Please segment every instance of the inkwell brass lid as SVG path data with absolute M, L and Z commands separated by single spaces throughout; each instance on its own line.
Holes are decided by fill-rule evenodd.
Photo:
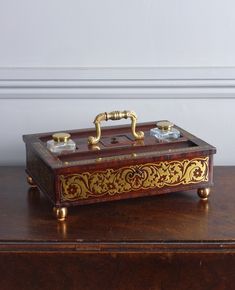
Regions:
M 58 142 L 63 142 L 65 143 L 70 139 L 71 135 L 69 133 L 59 132 L 61 133 L 56 133 L 52 135 L 52 137 L 54 141 L 60 143 Z
M 171 130 L 174 125 L 172 122 L 166 121 L 160 121 L 156 123 L 157 128 L 163 131 L 171 131 Z

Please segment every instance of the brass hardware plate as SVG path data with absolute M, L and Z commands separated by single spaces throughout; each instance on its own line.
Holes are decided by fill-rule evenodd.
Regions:
M 136 141 L 131 140 L 128 136 L 124 135 L 116 135 L 112 137 L 103 137 L 100 141 L 101 144 L 105 147 L 116 147 L 130 146 L 130 144 L 134 144 L 132 143 Z

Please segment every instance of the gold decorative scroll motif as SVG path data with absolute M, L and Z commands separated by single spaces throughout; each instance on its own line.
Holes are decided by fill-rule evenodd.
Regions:
M 61 196 L 63 201 L 72 201 L 105 196 L 112 196 L 128 192 L 142 190 L 192 184 L 208 181 L 209 163 L 209 157 L 203 158 L 196 158 L 189 160 L 188 159 L 180 161 L 176 160 L 170 161 L 165 161 L 154 163 L 141 164 L 118 168 L 119 169 L 107 169 L 99 171 L 78 173 L 78 174 L 63 175 L 59 176 L 60 182 L 60 188 Z

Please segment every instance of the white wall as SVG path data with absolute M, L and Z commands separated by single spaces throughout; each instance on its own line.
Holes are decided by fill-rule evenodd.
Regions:
M 191 1 L 185 0 L 174 1 L 166 0 L 69 0 L 65 1 L 59 0 L 0 0 L 0 127 L 2 139 L 0 143 L 0 164 L 23 164 L 25 156 L 24 147 L 21 138 L 21 134 L 74 128 L 91 127 L 93 118 L 100 112 L 118 109 L 133 109 L 138 113 L 140 122 L 161 119 L 169 119 L 216 146 L 218 152 L 215 160 L 216 164 L 235 164 L 232 128 L 235 118 L 234 112 L 235 104 L 235 34 L 234 0 L 224 0 Z
M 39 0 L 0 0 L 0 32 L 1 36 L 0 55 L 0 66 L 62 66 L 97 67 L 112 66 L 229 66 L 235 65 L 235 48 L 234 33 L 235 21 L 234 12 L 235 4 L 233 0 L 147 0 Z

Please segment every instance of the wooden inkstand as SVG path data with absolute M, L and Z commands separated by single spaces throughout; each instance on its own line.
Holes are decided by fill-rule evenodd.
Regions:
M 24 135 L 23 139 L 26 144 L 26 171 L 28 175 L 28 183 L 32 186 L 36 186 L 47 196 L 54 206 L 54 212 L 58 220 L 62 221 L 67 217 L 67 207 L 78 205 L 123 199 L 196 189 L 200 198 L 207 199 L 210 192 L 210 188 L 213 184 L 213 155 L 217 151 L 214 147 L 167 121 L 158 121 L 158 127 L 164 131 L 174 129 L 179 131 L 180 135 L 175 139 L 167 138 L 163 140 L 150 135 L 150 130 L 156 127 L 156 122 L 136 124 L 137 120 L 136 114 L 131 111 L 115 111 L 110 113 L 99 114 L 94 121 L 95 129 L 86 129 L 76 130 L 60 133 L 56 132 L 28 135 Z M 48 142 L 62 143 L 66 146 L 68 140 L 72 140 L 75 146 L 72 151 L 65 150 L 57 153 L 51 151 L 48 146 Z M 103 128 L 101 137 L 101 121 L 118 120 L 131 118 L 131 127 L 126 125 Z

